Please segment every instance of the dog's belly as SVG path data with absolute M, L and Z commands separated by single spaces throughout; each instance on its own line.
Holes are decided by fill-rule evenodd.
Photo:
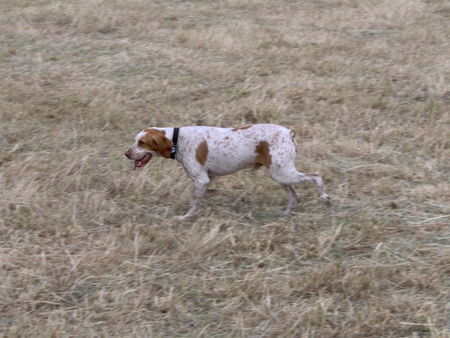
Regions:
M 222 176 L 231 174 L 243 169 L 250 168 L 255 166 L 255 161 L 256 155 L 252 153 L 246 156 L 234 157 L 222 156 L 224 157 L 215 156 L 211 156 L 206 163 L 205 168 L 211 176 Z
M 235 173 L 236 172 L 243 169 L 254 167 L 254 164 L 249 164 L 247 165 L 230 167 L 226 167 L 218 168 L 215 166 L 211 168 L 207 168 L 207 173 L 208 171 L 209 176 L 223 176 Z

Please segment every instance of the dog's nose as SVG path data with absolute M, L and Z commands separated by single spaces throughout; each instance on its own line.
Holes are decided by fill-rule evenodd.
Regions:
M 128 149 L 125 153 L 124 155 L 128 158 L 130 158 L 131 154 L 131 149 Z

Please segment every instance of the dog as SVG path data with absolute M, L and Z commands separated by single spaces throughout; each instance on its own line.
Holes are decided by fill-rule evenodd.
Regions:
M 178 128 L 146 128 L 136 135 L 134 144 L 124 153 L 127 158 L 134 161 L 134 169 L 142 168 L 155 156 L 174 159 L 181 163 L 187 174 L 193 181 L 193 197 L 190 208 L 185 215 L 175 217 L 182 220 L 198 215 L 201 209 L 200 205 L 208 186 L 213 178 L 234 173 L 242 169 L 266 167 L 269 171 L 272 179 L 281 185 L 288 195 L 288 204 L 284 214 L 289 214 L 298 203 L 299 199 L 294 189 L 293 184 L 308 182 L 315 184 L 320 194 L 321 199 L 330 205 L 330 196 L 326 193 L 321 175 L 317 173 L 306 174 L 298 171 L 295 166 L 296 150 L 295 131 L 275 124 L 255 124 L 236 128 L 224 128 L 205 126 L 189 126 Z

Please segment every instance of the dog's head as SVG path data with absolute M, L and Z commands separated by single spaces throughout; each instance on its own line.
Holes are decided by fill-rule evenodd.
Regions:
M 125 156 L 129 159 L 135 161 L 135 165 L 134 169 L 143 167 L 150 161 L 153 156 L 162 156 L 169 159 L 173 146 L 172 141 L 165 136 L 166 132 L 155 128 L 148 128 L 136 135 L 134 144 L 125 152 Z

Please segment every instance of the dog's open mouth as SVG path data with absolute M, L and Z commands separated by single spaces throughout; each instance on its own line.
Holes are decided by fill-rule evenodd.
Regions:
M 141 168 L 145 166 L 151 159 L 152 158 L 152 154 L 151 153 L 147 153 L 144 157 L 138 160 L 135 160 L 134 169 L 135 171 L 136 169 L 137 168 Z

